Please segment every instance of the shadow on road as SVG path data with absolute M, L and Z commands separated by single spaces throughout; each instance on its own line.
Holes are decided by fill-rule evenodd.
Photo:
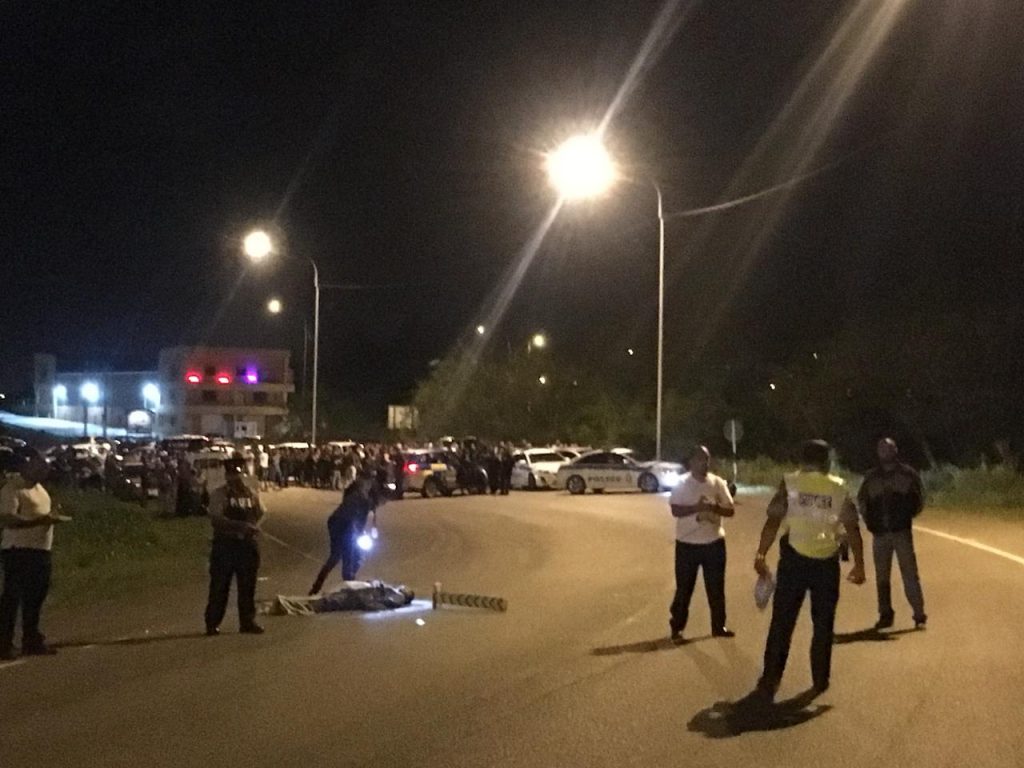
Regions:
M 860 642 L 888 642 L 897 640 L 898 636 L 917 632 L 918 630 L 911 628 L 899 630 L 883 632 L 872 627 L 865 629 L 847 633 L 835 633 L 834 638 L 834 644 L 846 644 Z
M 628 653 L 645 653 L 669 650 L 687 645 L 703 640 L 711 639 L 711 635 L 689 638 L 679 642 L 674 641 L 667 637 L 661 637 L 627 644 L 593 648 L 591 653 L 596 656 L 613 656 Z
M 128 637 L 109 640 L 76 640 L 52 643 L 54 648 L 82 648 L 94 646 L 126 646 L 145 645 L 159 642 L 205 638 L 205 634 L 201 631 L 191 633 L 166 634 L 158 635 L 145 635 L 137 637 Z
M 711 739 L 731 738 L 749 732 L 778 730 L 797 726 L 819 717 L 833 708 L 829 705 L 811 705 L 817 694 L 812 688 L 790 699 L 775 703 L 758 701 L 754 693 L 736 702 L 718 702 L 694 715 L 686 726 L 690 732 L 700 733 Z

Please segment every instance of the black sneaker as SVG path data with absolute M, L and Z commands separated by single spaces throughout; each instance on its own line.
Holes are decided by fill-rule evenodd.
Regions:
M 914 619 L 915 629 L 922 630 L 926 628 L 927 620 L 927 615 L 923 615 Z
M 265 631 L 264 627 L 258 624 L 254 623 L 240 627 L 240 633 L 247 634 L 263 634 Z
M 725 627 L 721 627 L 712 631 L 712 636 L 716 638 L 731 638 L 735 637 L 735 632 Z
M 219 627 L 215 626 L 207 626 L 205 630 L 206 636 L 216 636 L 220 635 L 220 631 Z
M 683 628 L 671 621 L 669 622 L 670 628 L 670 640 L 676 644 L 681 644 L 685 642 L 682 634 Z
M 891 628 L 894 624 L 894 616 L 890 615 L 886 616 L 881 616 L 874 626 L 874 630 L 879 630 Z

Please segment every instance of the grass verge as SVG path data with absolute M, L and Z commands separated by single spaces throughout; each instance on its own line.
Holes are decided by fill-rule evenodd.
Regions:
M 182 579 L 204 574 L 209 548 L 210 527 L 206 518 L 161 518 L 152 509 L 119 501 L 108 495 L 94 492 L 73 492 L 56 490 L 52 496 L 74 520 L 56 529 L 54 552 L 54 589 L 50 596 L 54 605 L 81 605 L 100 600 L 114 600 L 181 583 Z

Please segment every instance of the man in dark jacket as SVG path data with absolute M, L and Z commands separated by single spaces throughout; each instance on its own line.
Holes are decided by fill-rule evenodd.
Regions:
M 236 460 L 226 464 L 226 486 L 212 491 L 209 515 L 214 533 L 211 547 L 209 596 L 205 613 L 206 634 L 212 636 L 220 634 L 219 626 L 225 615 L 231 581 L 236 580 L 240 632 L 248 634 L 263 634 L 263 627 L 256 623 L 255 595 L 260 561 L 258 541 L 259 523 L 264 513 L 258 493 L 245 485 L 244 464 Z
M 873 552 L 876 574 L 879 616 L 875 629 L 886 629 L 894 625 L 890 578 L 893 554 L 897 557 L 907 599 L 913 610 L 913 618 L 916 628 L 923 629 L 927 621 L 913 542 L 912 523 L 923 507 L 923 490 L 919 475 L 912 467 L 899 461 L 897 445 L 893 439 L 887 437 L 880 440 L 877 447 L 878 465 L 866 473 L 858 495 L 858 504 L 866 526 L 873 535 Z

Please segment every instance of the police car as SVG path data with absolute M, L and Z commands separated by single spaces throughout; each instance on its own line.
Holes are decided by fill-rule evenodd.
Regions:
M 523 489 L 536 490 L 542 488 L 550 488 L 554 486 L 558 469 L 569 461 L 558 452 L 551 448 L 525 449 L 513 455 L 513 467 L 510 484 L 513 489 Z
M 574 495 L 583 494 L 588 488 L 597 493 L 607 490 L 639 490 L 646 493 L 653 493 L 674 488 L 683 472 L 682 464 L 667 462 L 639 462 L 629 449 L 613 449 L 592 451 L 584 454 L 574 461 L 559 468 L 556 474 L 554 488 L 564 488 Z

